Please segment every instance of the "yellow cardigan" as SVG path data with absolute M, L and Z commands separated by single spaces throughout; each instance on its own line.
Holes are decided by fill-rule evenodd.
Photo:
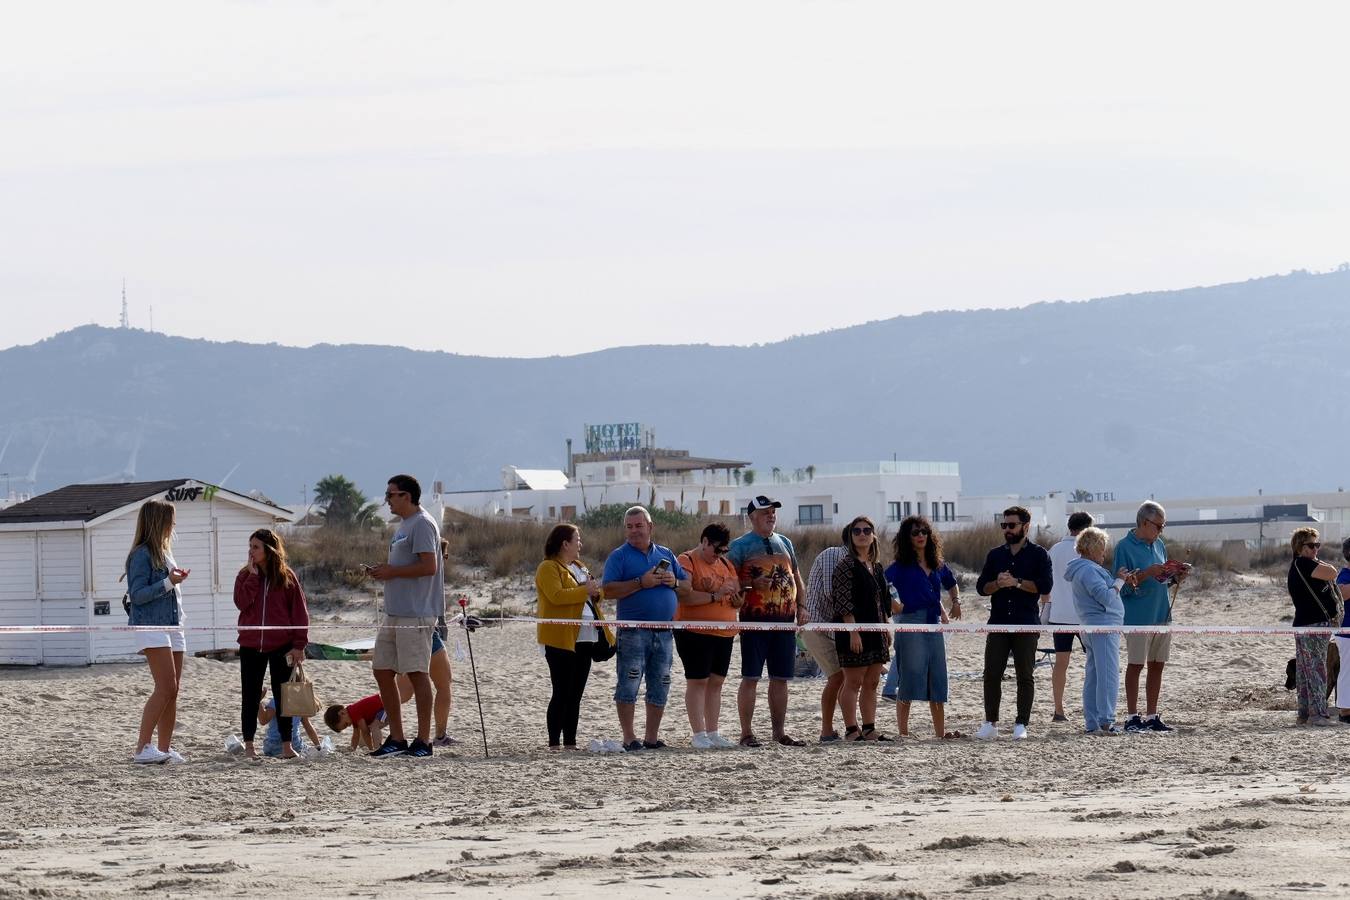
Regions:
M 549 558 L 541 562 L 536 571 L 535 580 L 538 599 L 537 613 L 540 618 L 574 618 L 580 620 L 588 596 L 585 587 L 577 582 L 569 569 L 555 558 Z M 537 642 L 543 645 L 571 651 L 575 648 L 580 625 L 542 624 L 537 625 Z M 595 609 L 597 619 L 603 621 L 603 615 L 597 602 Z M 604 630 L 612 643 L 614 638 L 610 628 Z

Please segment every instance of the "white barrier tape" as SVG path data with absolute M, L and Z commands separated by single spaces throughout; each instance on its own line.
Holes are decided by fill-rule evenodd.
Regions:
M 1040 633 L 1242 635 L 1292 637 L 1321 635 L 1350 637 L 1350 631 L 1345 626 L 1295 627 L 1289 626 L 1150 625 L 1022 625 L 1002 624 L 814 623 L 799 625 L 789 622 L 723 622 L 606 620 L 597 623 L 607 627 L 664 630 L 789 631 L 937 633 L 976 635 L 990 633 Z M 299 629 L 294 626 L 182 625 L 0 625 L 0 634 L 42 634 L 188 631 L 193 632 L 328 631 L 338 630 L 411 629 L 426 627 L 414 625 L 383 625 L 376 623 L 312 623 Z M 498 618 L 481 617 L 482 624 L 501 623 L 579 625 L 581 620 L 562 618 L 540 618 L 514 616 Z M 459 627 L 460 621 L 448 620 L 447 625 Z

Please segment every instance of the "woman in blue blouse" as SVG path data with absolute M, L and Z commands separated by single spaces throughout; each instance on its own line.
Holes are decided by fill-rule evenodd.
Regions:
M 954 576 L 944 563 L 940 536 L 924 516 L 909 516 L 903 520 L 893 543 L 895 560 L 885 571 L 886 579 L 895 587 L 899 600 L 896 610 L 901 624 L 925 624 L 948 623 L 949 617 L 942 603 L 943 589 L 950 594 L 952 619 L 960 619 L 959 590 Z M 962 737 L 959 731 L 945 731 L 944 705 L 949 697 L 944 635 L 937 632 L 899 632 L 895 664 L 900 667 L 897 710 L 898 732 L 908 737 L 910 704 L 915 701 L 928 701 L 936 735 L 947 739 Z

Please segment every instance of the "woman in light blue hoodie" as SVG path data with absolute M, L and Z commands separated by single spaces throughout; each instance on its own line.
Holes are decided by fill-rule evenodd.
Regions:
M 1107 546 L 1107 534 L 1100 529 L 1089 526 L 1078 535 L 1075 548 L 1080 557 L 1069 562 L 1064 577 L 1072 586 L 1074 606 L 1082 625 L 1121 626 L 1125 611 L 1118 591 L 1124 582 L 1122 577 L 1115 578 L 1103 567 Z M 1119 633 L 1084 633 L 1081 637 L 1087 656 L 1083 693 L 1083 708 L 1087 734 L 1095 735 L 1117 735 L 1123 732 L 1114 724 L 1119 687 L 1119 651 L 1121 638 Z

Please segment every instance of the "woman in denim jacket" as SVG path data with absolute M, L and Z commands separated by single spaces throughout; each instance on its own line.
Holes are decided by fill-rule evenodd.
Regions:
M 1065 570 L 1065 580 L 1072 585 L 1074 607 L 1082 625 L 1121 626 L 1124 621 L 1124 609 L 1119 590 L 1129 572 L 1122 568 L 1115 579 L 1104 567 L 1108 540 L 1107 534 L 1099 528 L 1089 527 L 1079 533 L 1074 547 L 1080 557 L 1070 561 Z M 1101 736 L 1123 735 L 1123 730 L 1115 724 L 1116 708 L 1119 691 L 1119 659 L 1120 633 L 1080 633 L 1080 638 L 1087 655 L 1083 692 L 1083 705 L 1086 734 Z
M 163 501 L 149 500 L 139 510 L 133 545 L 126 562 L 130 626 L 165 626 L 165 630 L 135 632 L 139 652 L 145 656 L 154 681 L 154 689 L 144 706 L 133 761 L 139 764 L 180 763 L 186 760 L 171 744 L 176 718 L 176 706 L 186 649 L 180 584 L 189 576 L 190 570 L 178 568 L 171 554 L 170 544 L 174 523 L 174 505 Z M 158 734 L 158 743 L 151 743 L 156 730 Z

